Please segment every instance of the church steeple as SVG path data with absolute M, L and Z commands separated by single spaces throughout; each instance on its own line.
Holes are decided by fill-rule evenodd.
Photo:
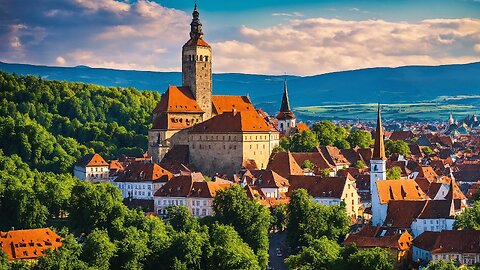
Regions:
M 291 112 L 290 104 L 289 103 L 288 91 L 287 82 L 285 78 L 284 83 L 284 90 L 283 95 L 282 102 L 280 110 L 280 112 Z
M 192 18 L 190 35 L 191 39 L 199 39 L 203 38 L 202 25 L 202 24 L 199 19 L 199 14 L 197 5 L 195 2 L 194 10 L 192 13 Z
M 384 160 L 386 159 L 385 152 L 384 139 L 384 135 L 382 125 L 381 114 L 380 107 L 380 103 L 378 103 L 377 122 L 374 147 L 373 155 L 372 159 L 375 160 Z

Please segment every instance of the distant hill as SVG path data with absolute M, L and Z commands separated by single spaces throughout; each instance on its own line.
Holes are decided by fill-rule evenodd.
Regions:
M 382 103 L 410 103 L 422 101 L 431 101 L 443 96 L 480 95 L 480 62 L 475 63 L 437 66 L 409 66 L 394 68 L 372 68 L 337 72 L 305 77 L 295 76 L 288 76 L 288 83 L 290 98 L 293 107 L 298 107 L 331 104 L 367 103 L 376 102 L 380 94 Z M 32 74 L 40 76 L 46 79 L 84 82 L 108 86 L 134 87 L 143 90 L 156 90 L 162 92 L 170 85 L 181 85 L 181 74 L 177 72 L 158 72 L 118 70 L 98 68 L 90 68 L 85 66 L 71 67 L 55 67 L 0 63 L 0 70 L 20 74 Z M 282 92 L 284 76 L 240 74 L 213 74 L 213 88 L 215 94 L 236 94 L 249 95 L 254 103 L 259 105 L 267 111 L 274 112 L 278 109 Z

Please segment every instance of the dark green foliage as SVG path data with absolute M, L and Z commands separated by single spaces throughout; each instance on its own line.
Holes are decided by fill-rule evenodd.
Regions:
M 326 270 L 335 269 L 336 263 L 340 256 L 341 247 L 337 242 L 330 240 L 325 236 L 318 239 L 314 239 L 310 245 L 302 248 L 301 252 L 295 255 L 291 255 L 286 261 L 290 269 L 317 270 Z
M 480 201 L 476 201 L 472 207 L 470 207 L 466 208 L 464 212 L 463 212 L 455 218 L 454 227 L 456 229 L 461 229 L 480 230 Z
M 408 143 L 405 142 L 400 140 L 394 141 L 388 140 L 386 141 L 385 142 L 385 146 L 386 154 L 389 155 L 394 154 L 398 154 L 404 156 L 409 156 L 410 154 L 410 149 Z
M 268 230 L 271 222 L 271 217 L 267 208 L 254 201 L 248 199 L 244 190 L 239 186 L 234 186 L 228 189 L 218 191 L 214 200 L 213 207 L 216 218 L 220 223 L 233 226 L 240 236 L 254 251 L 258 259 L 259 264 L 262 269 L 266 268 L 268 261 L 268 249 L 269 245 L 268 238 Z
M 141 155 L 147 144 L 147 139 L 146 135 L 151 123 L 151 113 L 161 97 L 157 92 L 145 91 L 141 92 L 131 88 L 109 88 L 88 84 L 59 81 L 48 81 L 32 76 L 18 76 L 0 72 L 0 146 L 6 155 L 17 154 L 33 168 L 43 171 L 64 172 L 70 172 L 75 161 L 86 153 L 98 152 L 106 158 L 112 158 L 120 154 Z
M 316 203 L 312 201 L 306 190 L 302 189 L 298 189 L 292 192 L 288 209 L 289 214 L 288 221 L 287 240 L 290 247 L 293 251 L 297 251 L 299 247 L 306 246 L 315 239 L 325 236 L 330 240 L 337 241 L 341 240 L 348 231 L 349 227 L 349 219 L 343 206 L 327 206 Z
M 443 260 L 441 260 L 437 263 L 434 263 L 432 260 L 428 265 L 428 269 L 431 270 L 455 270 L 459 269 L 453 261 L 448 262 L 448 263 Z
M 395 260 L 392 254 L 389 250 L 381 248 L 375 247 L 377 248 L 363 249 L 359 250 L 355 253 L 350 255 L 348 259 L 348 263 L 351 269 L 364 270 L 393 270 Z
M 428 147 L 424 147 L 423 149 L 422 147 L 422 151 L 427 157 L 435 153 L 432 149 L 433 148 Z
M 317 138 L 313 132 L 309 130 L 305 130 L 307 131 L 301 131 L 300 133 L 296 132 L 291 141 L 290 148 L 291 152 L 312 152 L 319 144 Z
M 302 165 L 302 168 L 310 170 L 313 170 L 315 166 L 315 164 L 309 160 L 305 160 Z
M 400 167 L 396 166 L 387 170 L 387 175 L 386 173 L 387 179 L 388 180 L 397 180 L 401 179 L 401 177 L 402 171 Z
M 116 246 L 111 242 L 107 232 L 103 230 L 94 229 L 88 236 L 83 248 L 82 256 L 82 260 L 87 263 L 91 267 L 101 270 L 108 270 L 110 266 L 110 262 L 111 258 L 115 255 L 116 250 Z
M 349 143 L 352 148 L 357 147 L 357 146 L 361 148 L 367 148 L 371 146 L 374 142 L 374 140 L 373 140 L 370 132 L 362 130 L 354 130 L 348 135 L 346 139 Z
M 349 148 L 351 147 L 347 139 L 348 134 L 346 129 L 339 126 L 335 126 L 334 122 L 326 121 L 322 121 L 313 125 L 312 130 L 316 135 L 318 140 L 319 144 L 323 146 L 329 145 L 331 146 L 335 146 L 342 149 Z
M 276 205 L 273 209 L 273 226 L 278 230 L 283 231 L 286 226 L 287 226 L 288 220 L 288 205 L 286 204 L 278 204 L 280 205 Z

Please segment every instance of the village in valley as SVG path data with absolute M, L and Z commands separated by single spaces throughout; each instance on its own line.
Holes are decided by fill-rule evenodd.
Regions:
M 183 45 L 181 54 L 182 86 L 169 85 L 151 114 L 151 124 L 144 156 L 120 156 L 110 160 L 99 153 L 88 153 L 75 162 L 71 174 L 80 180 L 97 185 L 110 185 L 117 189 L 126 208 L 139 210 L 145 218 L 157 218 L 167 223 L 174 219 L 178 209 L 186 209 L 191 216 L 199 220 L 207 220 L 218 215 L 219 208 L 215 195 L 222 194 L 223 200 L 228 200 L 225 190 L 240 188 L 249 200 L 264 207 L 276 220 L 269 225 L 268 269 L 305 269 L 300 266 L 308 260 L 304 252 L 322 239 L 320 232 L 323 224 L 315 225 L 308 234 L 315 240 L 307 240 L 299 236 L 296 240 L 289 236 L 290 231 L 308 231 L 302 227 L 290 228 L 294 221 L 303 222 L 302 215 L 294 216 L 292 202 L 301 205 L 319 205 L 338 208 L 346 218 L 348 230 L 332 237 L 343 250 L 353 247 L 359 250 L 384 250 L 393 258 L 393 264 L 381 269 L 422 269 L 426 267 L 437 269 L 435 265 L 447 264 L 453 267 L 477 267 L 480 263 L 480 229 L 479 225 L 480 197 L 480 121 L 473 111 L 469 117 L 457 119 L 447 111 L 444 123 L 416 123 L 394 122 L 382 118 L 382 102 L 378 102 L 376 121 L 354 121 L 347 123 L 324 121 L 303 121 L 297 117 L 291 104 L 287 77 L 277 89 L 283 93 L 278 113 L 271 115 L 255 106 L 249 96 L 216 95 L 212 85 L 212 74 L 215 51 L 204 38 L 199 10 L 195 4 L 188 41 Z M 49 249 L 59 249 L 62 245 L 61 233 L 45 228 L 16 228 L 0 233 L 0 247 L 8 259 L 34 261 L 47 254 Z M 86 240 L 85 235 L 75 235 L 79 244 Z M 308 194 L 309 202 L 301 201 L 301 194 Z M 340 215 L 335 214 L 328 220 L 336 225 L 335 217 Z M 315 269 L 315 262 L 309 262 L 311 269 Z M 323 219 L 314 215 L 308 220 Z M 326 265 L 324 269 L 335 269 Z

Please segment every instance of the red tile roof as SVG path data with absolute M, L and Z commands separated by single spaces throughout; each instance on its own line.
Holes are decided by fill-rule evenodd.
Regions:
M 36 259 L 41 256 L 45 255 L 46 251 L 50 249 L 55 249 L 62 246 L 61 237 L 59 236 L 49 228 L 40 228 L 38 229 L 16 230 L 5 232 L 0 232 L 0 247 L 9 260 L 18 259 Z
M 307 124 L 303 123 L 297 123 L 296 126 L 298 131 L 305 131 L 310 130 Z
M 235 112 L 226 112 L 222 114 L 213 117 L 203 122 L 196 125 L 191 128 L 190 133 L 210 133 L 241 132 L 267 132 L 276 131 L 255 111 L 241 111 Z
M 357 234 L 352 234 L 347 237 L 343 244 L 346 245 L 351 245 L 355 243 L 357 247 L 365 248 L 376 247 L 388 248 L 392 249 L 403 250 L 407 250 L 411 247 L 413 238 L 406 230 L 401 233 L 391 234 L 387 234 L 380 236 L 382 232 L 388 230 L 384 228 L 369 226 L 365 226 L 362 231 Z
M 290 180 L 290 187 L 287 195 L 291 194 L 292 191 L 301 188 L 306 189 L 310 196 L 318 198 L 322 197 L 325 198 L 341 198 L 345 187 L 347 183 L 347 181 L 351 181 L 353 184 L 354 179 L 349 175 L 341 177 L 332 177 L 310 176 L 296 176 L 292 175 L 289 180 Z
M 255 109 L 250 99 L 246 96 L 232 96 L 216 95 L 212 97 L 212 106 L 214 114 L 221 114 L 225 112 L 232 112 L 233 108 L 237 111 L 254 111 Z
M 286 187 L 290 186 L 289 181 L 275 172 L 271 170 L 266 170 L 262 169 L 264 170 L 252 170 L 250 171 L 253 176 L 255 180 L 254 185 L 263 188 L 275 188 Z
M 267 166 L 267 170 L 272 170 L 274 171 L 283 177 L 286 178 L 290 177 L 290 175 L 303 175 L 303 170 L 293 157 L 292 153 L 288 152 L 280 152 L 273 155 Z
M 437 219 L 441 218 L 452 219 L 454 218 L 454 212 L 451 211 L 451 200 L 435 200 L 415 201 L 401 200 L 397 201 L 393 200 L 388 203 L 387 217 L 386 215 L 384 226 L 399 228 L 410 228 L 413 221 L 417 219 Z
M 191 39 L 186 42 L 183 46 L 200 46 L 209 47 L 211 46 L 202 39 L 203 38 L 199 38 L 197 39 Z
M 141 161 L 139 162 L 133 162 L 128 165 L 123 172 L 120 172 L 118 177 L 113 181 L 118 182 L 140 182 L 147 181 L 162 182 L 166 182 L 173 177 L 172 173 L 158 165 L 153 163 L 146 163 Z
M 381 204 L 385 204 L 392 200 L 426 200 L 427 196 L 418 185 L 414 180 L 380 180 L 376 182 L 377 184 L 377 188 Z
M 169 112 L 180 112 L 203 113 L 203 111 L 198 104 L 193 95 L 189 87 L 185 86 L 180 87 L 178 86 L 169 86 L 167 91 L 161 95 L 161 99 L 154 110 L 154 113 Z
M 426 232 L 421 234 L 418 238 L 413 241 L 414 245 L 425 250 L 429 251 L 433 254 L 446 253 L 473 253 L 480 254 L 480 231 L 468 230 L 444 230 L 438 233 Z
M 176 176 L 159 189 L 154 195 L 156 197 L 192 197 L 207 198 L 211 198 L 215 197 L 216 193 L 219 189 L 227 188 L 235 184 L 233 183 L 226 183 L 206 182 L 203 176 L 199 173 L 190 173 L 192 174 Z
M 99 154 L 95 153 L 96 154 L 88 154 L 83 157 L 77 161 L 75 165 L 77 166 L 84 167 L 92 167 L 109 166 L 109 165 Z
M 414 135 L 412 131 L 393 131 L 389 138 L 389 139 L 393 141 L 397 140 L 408 141 L 414 138 L 415 135 Z

